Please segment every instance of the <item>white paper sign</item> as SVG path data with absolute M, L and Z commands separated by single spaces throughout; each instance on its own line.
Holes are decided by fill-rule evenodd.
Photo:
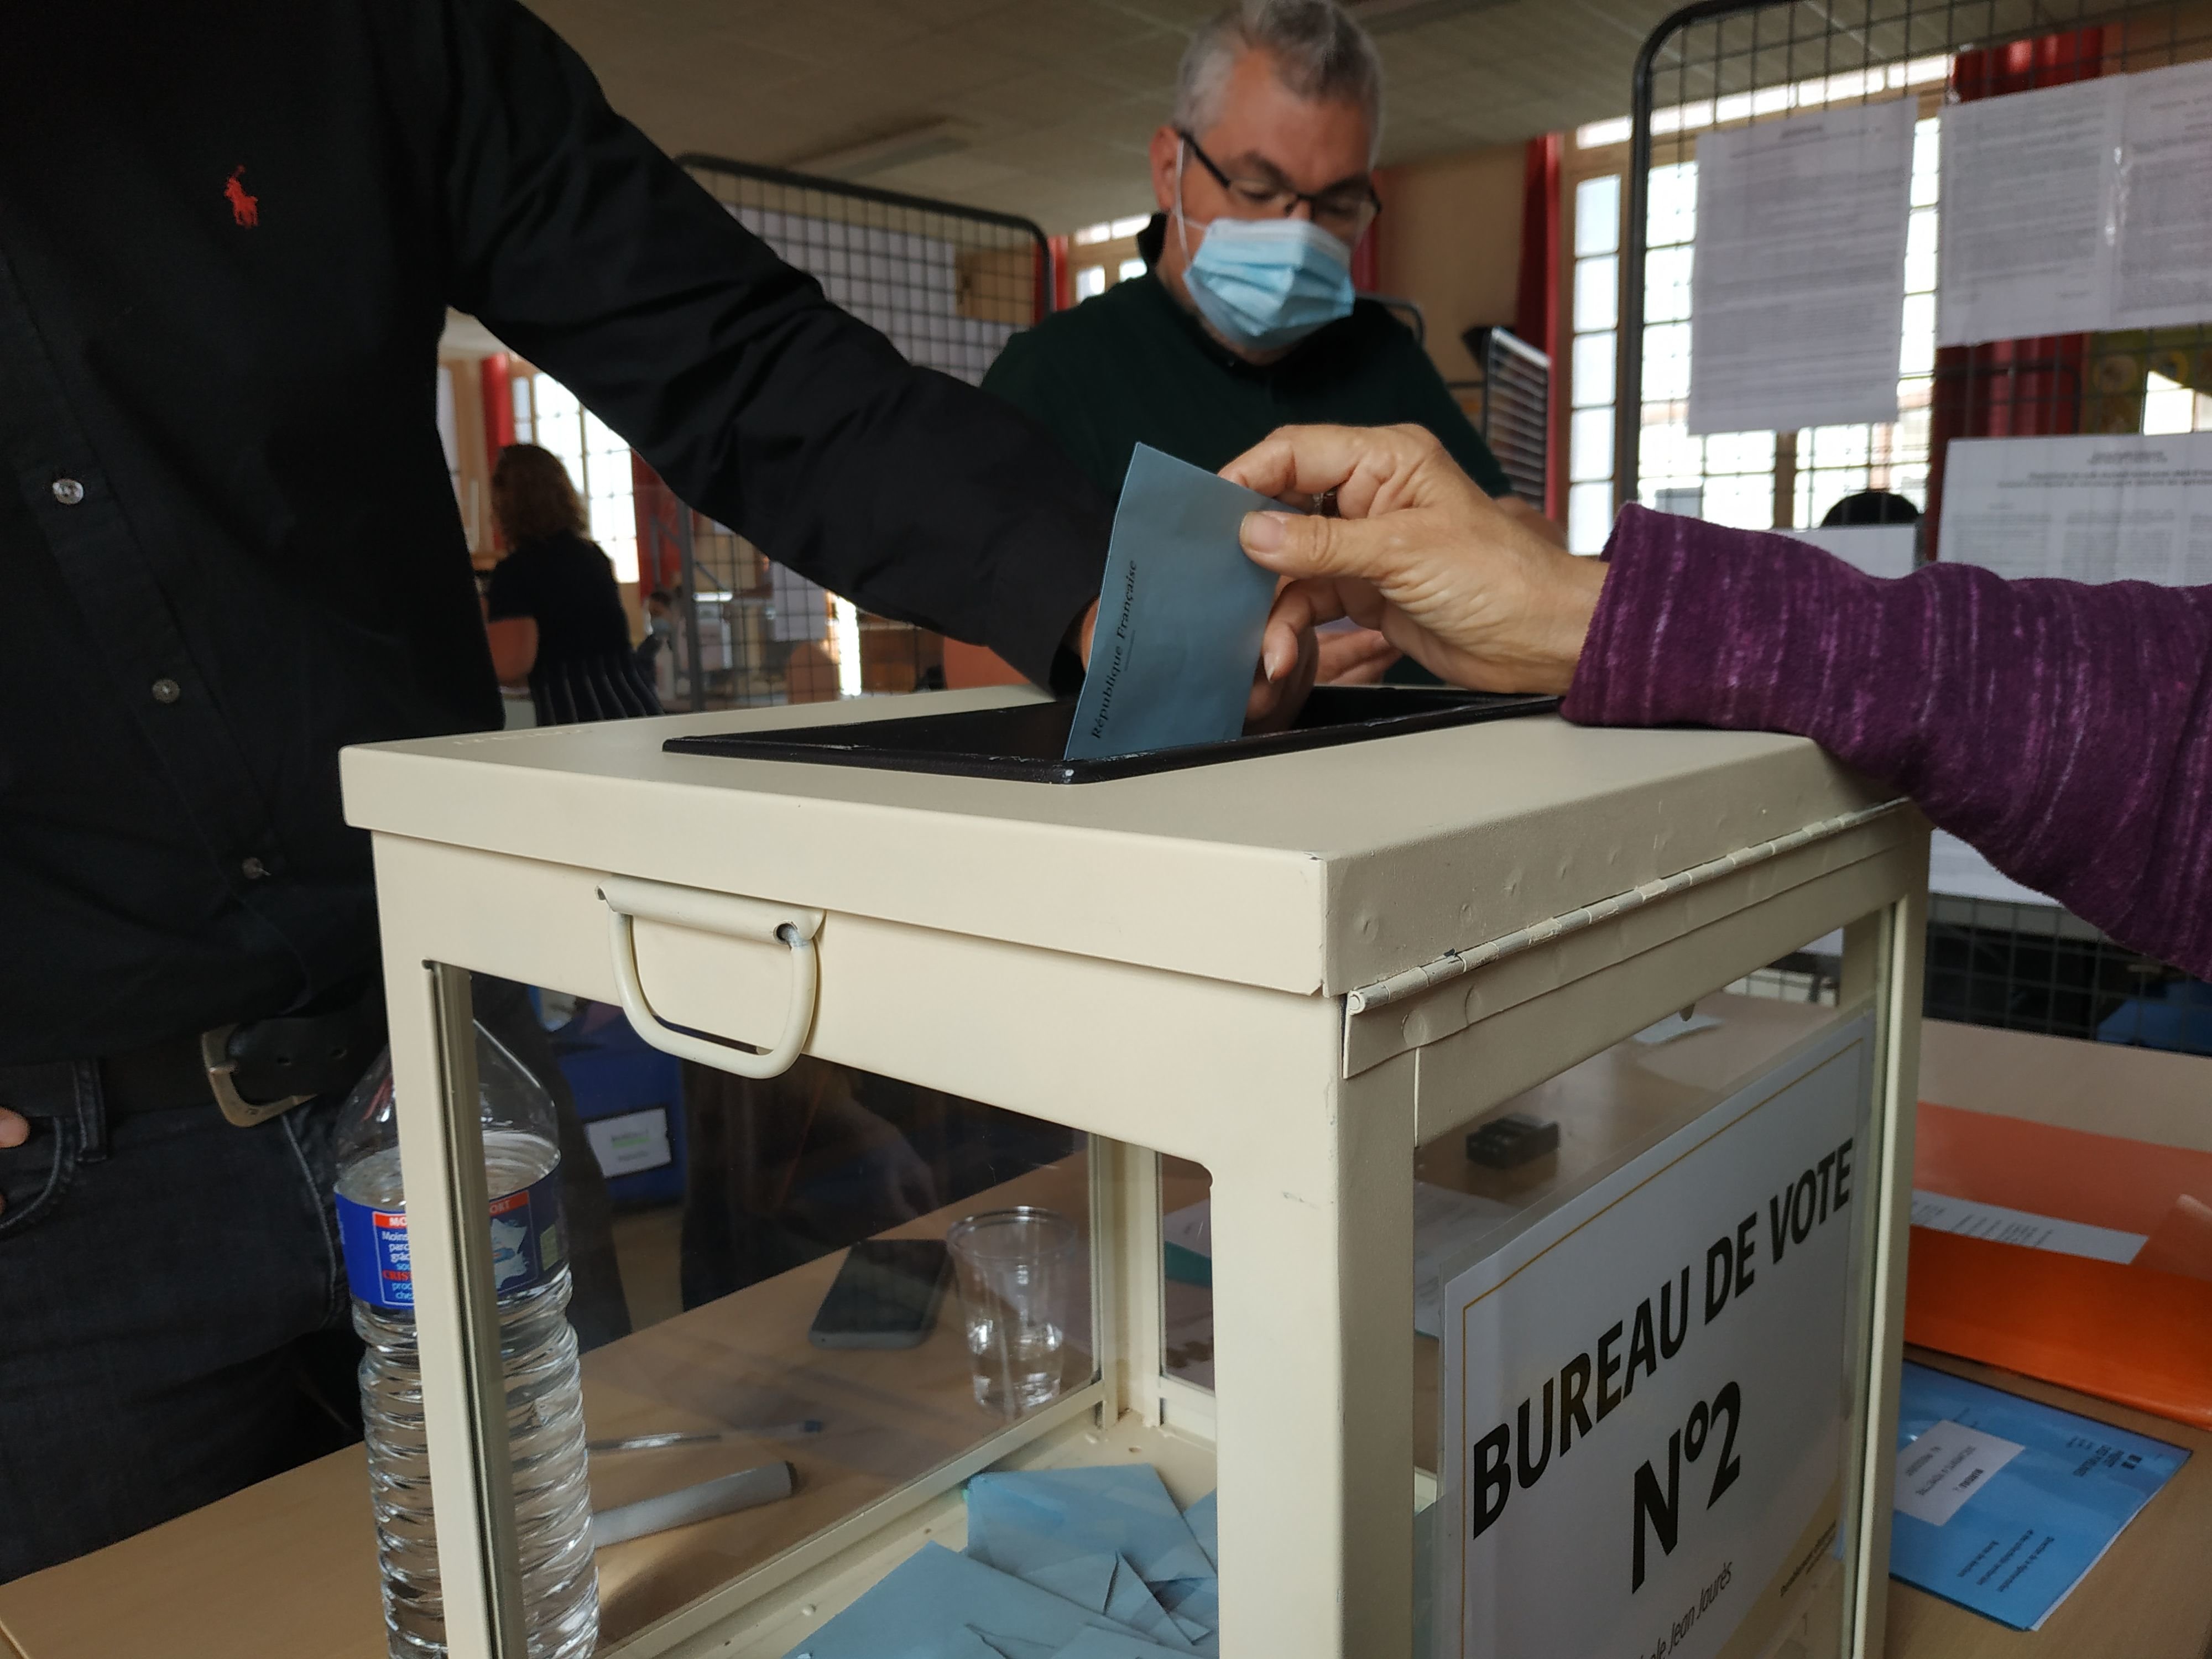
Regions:
M 1896 1511 L 1938 1527 L 1945 1525 L 1989 1479 L 2026 1449 L 2024 1445 L 1947 1419 L 1936 1423 L 1898 1453 L 1893 1504 Z
M 586 1133 L 603 1175 L 609 1178 L 665 1167 L 673 1161 L 667 1109 L 653 1107 L 586 1122 Z
M 1887 580 L 1909 575 L 1917 564 L 1918 526 L 1913 524 L 1822 526 L 1793 530 L 1783 532 L 1843 560 L 1866 574 Z
M 1452 1279 L 1445 1295 L 1442 1493 L 1437 1521 L 1435 1620 L 1437 1659 L 1515 1659 L 1552 1655 L 1605 1659 L 1710 1659 L 1753 1614 L 1776 1620 L 1829 1561 L 1843 1463 L 1847 1346 L 1856 1238 L 1877 1198 L 1865 1136 L 1872 1021 L 1849 1021 Z
M 2188 325 L 2212 320 L 2212 64 L 2197 62 L 2128 76 L 2118 177 L 2113 325 L 2121 328 Z
M 1705 134 L 1698 140 L 1698 237 L 1692 276 L 1691 347 L 1687 428 L 1692 433 L 1775 430 L 1896 418 L 1916 102 L 1909 99 L 1838 108 Z
M 2125 86 L 2114 77 L 1948 106 L 1942 115 L 1939 236 L 1942 268 L 1938 295 L 1938 343 L 1946 345 L 2035 337 L 2103 326 L 2111 309 L 2111 204 Z
M 2094 582 L 2125 579 L 2186 586 L 2212 583 L 2212 433 L 2117 434 L 1954 441 L 1948 452 L 1939 550 L 1942 561 L 1981 565 L 2008 578 L 2057 577 Z
M 2039 1249 L 2125 1265 L 2133 1261 L 2148 1240 L 2145 1236 L 1915 1188 L 1911 1200 L 1912 1226 L 2027 1248 Z

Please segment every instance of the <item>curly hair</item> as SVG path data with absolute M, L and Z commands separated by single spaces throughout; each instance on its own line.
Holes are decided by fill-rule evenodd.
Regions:
M 587 524 L 584 508 L 560 459 L 535 444 L 518 443 L 504 447 L 492 473 L 491 489 L 493 510 L 500 529 L 510 547 L 563 533 L 584 535 Z

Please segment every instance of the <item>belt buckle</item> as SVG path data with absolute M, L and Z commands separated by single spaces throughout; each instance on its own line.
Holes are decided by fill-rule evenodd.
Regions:
M 236 1022 L 204 1032 L 200 1038 L 201 1058 L 211 1092 L 225 1119 L 235 1127 L 250 1127 L 272 1119 L 313 1097 L 308 1095 L 294 1095 L 268 1103 L 251 1103 L 239 1094 L 233 1080 L 237 1064 L 228 1051 L 230 1039 L 238 1028 Z

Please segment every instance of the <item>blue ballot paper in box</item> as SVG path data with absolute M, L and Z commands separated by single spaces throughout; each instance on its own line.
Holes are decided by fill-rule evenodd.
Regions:
M 968 1488 L 969 1545 L 964 1556 L 927 1544 L 796 1649 L 787 1659 L 1186 1659 L 1218 1655 L 1218 1595 L 1212 1564 L 1153 1468 L 1136 1466 L 978 1475 Z
M 2036 1630 L 2190 1455 L 2185 1449 L 1909 1362 L 1903 1367 L 1890 1571 L 1894 1577 L 2019 1630 Z
M 1099 758 L 1227 740 L 1239 735 L 1276 579 L 1244 556 L 1237 532 L 1245 513 L 1279 504 L 1140 443 L 1133 453 L 1113 524 L 1089 666 L 1065 752 L 1066 759 Z

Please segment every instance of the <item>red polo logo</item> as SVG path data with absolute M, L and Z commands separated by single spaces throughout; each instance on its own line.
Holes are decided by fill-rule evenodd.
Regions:
M 240 181 L 244 168 L 242 163 L 230 173 L 223 191 L 233 212 L 234 222 L 240 227 L 252 228 L 258 224 L 258 197 L 247 192 Z

